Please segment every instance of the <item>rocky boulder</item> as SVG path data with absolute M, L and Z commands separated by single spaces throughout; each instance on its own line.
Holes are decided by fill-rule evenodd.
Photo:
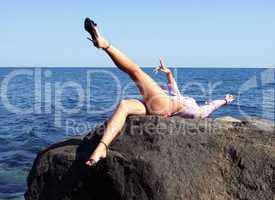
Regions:
M 265 199 L 275 199 L 275 136 L 273 123 L 257 119 L 243 121 L 230 118 L 196 120 L 190 119 L 182 119 L 177 117 L 167 118 L 155 116 L 130 116 L 127 120 L 125 127 L 121 132 L 121 136 L 111 145 L 107 158 L 99 162 L 95 168 L 86 167 L 84 163 L 98 143 L 104 129 L 104 125 L 97 127 L 86 136 L 73 138 L 53 145 L 39 153 L 28 176 L 28 188 L 25 194 L 26 200 L 118 200 L 122 199 L 129 200 L 156 200 L 215 199 L 219 200 L 232 199 L 254 200 Z

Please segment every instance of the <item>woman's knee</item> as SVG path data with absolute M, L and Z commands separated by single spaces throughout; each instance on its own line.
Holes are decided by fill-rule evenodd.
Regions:
M 118 105 L 118 109 L 120 109 L 125 112 L 127 112 L 127 107 L 128 107 L 127 103 L 128 105 L 128 100 L 121 100 Z
M 146 113 L 146 109 L 144 104 L 140 101 L 136 99 L 127 99 L 125 100 L 121 100 L 118 106 L 118 109 L 120 109 L 128 115 L 131 114 L 144 114 Z
M 131 107 L 131 105 L 132 103 L 130 99 L 123 99 L 125 100 L 121 100 L 118 106 L 119 109 L 121 109 L 121 111 L 125 112 L 127 114 L 131 114 L 132 105 Z

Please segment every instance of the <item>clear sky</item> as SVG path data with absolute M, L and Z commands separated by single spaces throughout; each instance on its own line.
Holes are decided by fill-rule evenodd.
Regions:
M 185 0 L 179 0 L 163 1 L 159 0 L 119 1 L 101 0 L 97 1 L 91 0 L 57 0 L 40 1 L 36 0 L 3 0 L 0 4 L 0 66 L 32 66 L 44 67 L 57 66 L 64 67 L 68 66 L 83 67 L 114 66 L 102 52 L 91 47 L 86 37 L 87 35 L 83 28 L 83 21 L 86 16 L 93 18 L 98 24 L 106 38 L 125 52 L 141 66 L 153 66 L 158 64 L 158 58 L 162 57 L 169 65 L 182 66 L 199 66 L 228 67 L 232 66 L 251 67 L 266 67 L 275 65 L 275 0 L 269 0 Z

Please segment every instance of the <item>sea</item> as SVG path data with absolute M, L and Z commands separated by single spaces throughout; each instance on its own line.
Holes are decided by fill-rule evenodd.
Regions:
M 39 151 L 54 143 L 76 135 L 84 135 L 95 126 L 107 120 L 112 114 L 116 106 L 121 99 L 141 98 L 135 85 L 127 75 L 116 68 L 107 67 L 101 68 L 86 68 L 82 67 L 68 68 L 29 68 L 20 67 L 16 68 L 0 68 L 0 195 L 0 199 L 24 199 L 24 193 L 26 189 L 26 178 L 36 156 Z M 223 99 L 227 93 L 235 95 L 236 99 L 233 103 L 214 112 L 210 117 L 215 118 L 223 116 L 230 116 L 243 119 L 254 117 L 266 119 L 274 122 L 275 68 L 192 68 L 181 67 L 172 69 L 182 95 L 193 97 L 199 104 L 203 105 L 216 99 Z M 144 68 L 145 72 L 149 74 L 159 85 L 166 86 L 166 78 L 163 73 L 153 74 L 153 68 Z

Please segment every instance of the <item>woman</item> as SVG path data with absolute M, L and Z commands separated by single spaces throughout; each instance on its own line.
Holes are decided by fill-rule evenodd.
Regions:
M 92 37 L 87 39 L 92 41 L 95 47 L 99 48 L 106 52 L 116 65 L 118 68 L 127 73 L 136 84 L 140 92 L 143 97 L 143 101 L 132 99 L 122 100 L 117 107 L 111 118 L 108 122 L 102 138 L 97 147 L 86 163 L 89 166 L 93 166 L 101 159 L 107 156 L 108 147 L 123 127 L 128 115 L 145 115 L 143 114 L 165 116 L 165 117 L 177 115 L 186 118 L 205 118 L 216 109 L 233 101 L 234 97 L 231 95 L 226 95 L 223 100 L 216 100 L 207 105 L 201 107 L 197 105 L 196 101 L 192 98 L 181 95 L 176 82 L 170 70 L 160 60 L 160 66 L 154 69 L 156 72 L 161 71 L 167 75 L 168 83 L 168 90 L 164 90 L 147 74 L 136 64 L 102 37 L 97 28 L 97 26 L 93 21 L 86 17 L 85 22 L 85 29 Z

